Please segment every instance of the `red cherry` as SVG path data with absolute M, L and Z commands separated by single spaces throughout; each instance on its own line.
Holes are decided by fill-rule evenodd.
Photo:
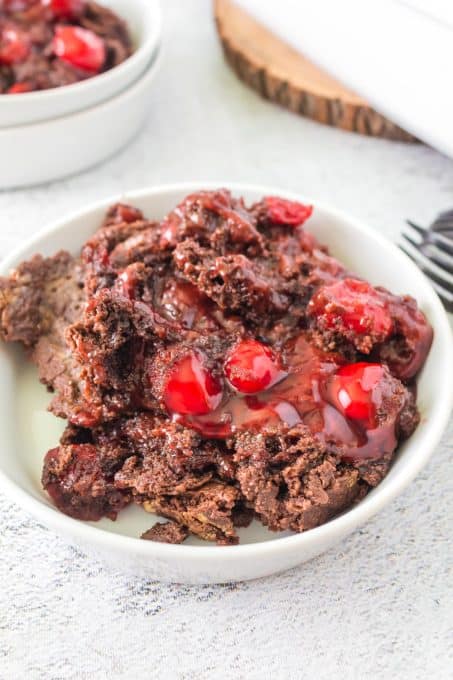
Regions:
M 373 392 L 384 377 L 385 368 L 380 364 L 360 362 L 341 367 L 328 381 L 326 389 L 326 397 L 342 414 L 351 419 L 366 421 L 372 428 L 375 415 L 376 406 Z
M 298 226 L 303 224 L 313 213 L 313 206 L 291 201 L 277 197 L 267 197 L 264 199 L 267 209 L 267 216 L 271 222 L 280 225 Z
M 57 26 L 55 30 L 55 34 L 53 42 L 53 51 L 56 56 L 73 66 L 89 72 L 96 73 L 100 71 L 106 59 L 106 50 L 104 41 L 92 31 L 76 26 Z
M 66 19 L 75 19 L 81 16 L 83 12 L 86 3 L 85 0 L 41 0 L 43 5 L 50 8 L 54 17 Z
M 143 213 L 136 208 L 127 204 L 117 204 L 115 207 L 114 216 L 116 222 L 121 223 L 121 222 L 132 223 L 143 219 Z
M 25 82 L 18 82 L 13 85 L 7 90 L 7 94 L 20 94 L 29 92 L 33 91 L 33 88 L 30 83 L 23 81 Z
M 131 265 L 125 269 L 118 275 L 117 282 L 117 287 L 120 292 L 127 298 L 131 300 L 135 300 L 137 289 L 137 275 L 135 266 Z
M 277 359 L 270 348 L 255 340 L 243 340 L 232 349 L 225 363 L 224 370 L 230 384 L 238 391 L 245 394 L 253 394 L 265 390 L 287 375 L 282 371 Z
M 370 334 L 374 336 L 374 342 L 381 342 L 389 336 L 393 328 L 392 318 L 387 308 L 385 298 L 367 282 L 349 278 L 342 280 L 321 288 L 314 295 L 308 306 L 308 312 L 317 317 L 322 327 L 341 331 L 346 329 L 361 335 Z
M 174 364 L 172 368 L 164 389 L 164 402 L 167 409 L 171 412 L 186 415 L 202 415 L 214 411 L 219 405 L 222 399 L 222 388 L 220 383 L 206 368 L 204 364 L 204 358 L 201 352 L 195 350 Z
M 12 25 L 7 24 L 3 28 L 0 34 L 0 64 L 10 65 L 24 61 L 28 57 L 30 50 L 30 45 L 28 37 L 22 30 Z
M 94 427 L 94 426 L 99 424 L 101 416 L 99 409 L 84 410 L 82 409 L 77 412 L 73 414 L 71 418 L 71 422 L 76 425 L 81 427 L 88 428 Z

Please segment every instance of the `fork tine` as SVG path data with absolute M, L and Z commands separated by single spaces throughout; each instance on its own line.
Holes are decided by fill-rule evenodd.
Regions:
M 432 262 L 416 247 L 414 248 L 412 241 L 402 234 L 411 245 L 413 247 L 409 250 L 406 245 L 401 244 L 400 247 L 424 272 L 432 280 L 442 287 L 444 293 L 448 293 L 453 294 L 453 277 L 443 270 L 437 265 Z
M 426 228 L 416 224 L 412 221 L 408 219 L 405 222 L 417 232 L 422 235 L 426 234 L 428 230 Z
M 405 232 L 401 232 L 401 236 L 415 248 L 418 250 L 423 244 L 423 241 L 417 241 L 413 240 L 413 238 L 406 233 Z
M 440 298 L 445 307 L 448 312 L 453 312 L 453 294 L 447 291 L 440 285 L 433 280 L 427 275 L 428 280 Z M 402 244 L 398 244 L 398 247 L 426 274 L 426 273 L 417 260 L 415 260 L 413 256 Z
M 445 307 L 448 312 L 453 312 L 453 295 L 447 292 L 440 286 L 434 281 L 430 280 L 430 282 L 436 292 L 442 301 Z
M 426 242 L 420 246 L 423 253 L 433 262 L 443 269 L 449 274 L 453 275 L 453 256 L 448 253 L 439 249 L 433 244 Z
M 406 220 L 407 224 L 419 234 L 428 242 L 432 243 L 438 247 L 442 251 L 451 255 L 453 255 L 453 237 L 451 238 L 447 237 L 441 233 L 426 229 L 416 224 L 410 220 Z

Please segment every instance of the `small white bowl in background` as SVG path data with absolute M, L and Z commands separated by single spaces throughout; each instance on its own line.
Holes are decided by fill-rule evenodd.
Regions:
M 118 94 L 135 82 L 144 72 L 155 57 L 159 48 L 161 38 L 162 22 L 159 0 L 100 0 L 102 4 L 110 8 L 126 21 L 130 29 L 134 44 L 134 52 L 127 60 L 106 72 L 71 85 L 35 92 L 13 95 L 0 95 L 0 129 L 29 124 L 53 119 L 90 108 Z M 4 158 L 4 151 L 0 146 L 0 154 Z M 1 181 L 0 188 L 4 188 Z
M 95 554 L 120 569 L 161 581 L 197 584 L 247 580 L 282 571 L 308 560 L 332 547 L 399 495 L 426 463 L 435 449 L 449 418 L 452 402 L 453 348 L 449 322 L 441 303 L 426 279 L 411 261 L 391 243 L 350 216 L 306 198 L 274 188 L 225 183 L 237 195 L 243 195 L 247 202 L 253 202 L 265 195 L 278 195 L 315 204 L 315 211 L 307 226 L 351 270 L 377 284 L 386 286 L 396 293 L 410 292 L 418 301 L 434 328 L 434 341 L 431 352 L 418 380 L 418 403 L 422 418 L 419 426 L 411 438 L 402 445 L 388 474 L 383 481 L 358 504 L 338 517 L 310 531 L 294 535 L 271 533 L 255 521 L 248 529 L 240 530 L 241 545 L 220 548 L 191 538 L 189 544 L 170 545 L 138 539 L 139 534 L 151 526 L 156 518 L 135 505 L 121 512 L 116 522 L 104 519 L 97 523 L 86 523 L 70 518 L 55 509 L 40 485 L 43 458 L 47 450 L 55 446 L 65 423 L 45 412 L 50 396 L 38 382 L 36 370 L 25 362 L 23 351 L 11 345 L 0 344 L 0 489 L 38 520 L 86 550 L 88 555 Z M 201 189 L 218 188 L 205 183 L 159 187 L 131 193 L 105 200 L 46 228 L 17 250 L 0 265 L 0 275 L 6 275 L 22 261 L 39 252 L 49 257 L 61 248 L 77 254 L 83 242 L 98 228 L 107 207 L 118 200 L 130 202 L 143 210 L 150 219 L 160 219 L 188 194 Z
M 78 173 L 103 161 L 124 147 L 137 133 L 145 121 L 151 105 L 150 95 L 154 78 L 160 66 L 161 58 L 159 54 L 137 81 L 121 93 L 98 105 L 70 115 L 33 124 L 0 129 L 0 157 L 5 161 L 0 163 L 0 189 L 9 189 L 29 186 L 64 178 Z

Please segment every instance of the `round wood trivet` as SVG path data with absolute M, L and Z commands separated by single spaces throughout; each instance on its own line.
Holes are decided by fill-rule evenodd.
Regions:
M 226 59 L 240 79 L 266 98 L 300 114 L 322 123 L 367 135 L 403 141 L 417 141 L 414 137 L 375 111 L 362 99 L 305 58 L 245 12 L 231 0 L 214 0 L 215 19 Z

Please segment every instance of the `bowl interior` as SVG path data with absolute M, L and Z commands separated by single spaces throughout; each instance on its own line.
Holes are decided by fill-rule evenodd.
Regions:
M 315 212 L 307 226 L 330 250 L 352 270 L 375 284 L 383 285 L 398 293 L 409 293 L 415 297 L 435 328 L 435 339 L 431 353 L 418 381 L 418 402 L 423 420 L 414 435 L 401 447 L 390 472 L 380 485 L 357 506 L 346 514 L 356 513 L 359 507 L 367 507 L 378 494 L 383 502 L 393 497 L 416 473 L 428 458 L 441 434 L 447 420 L 452 398 L 449 382 L 453 373 L 451 338 L 447 319 L 437 298 L 424 278 L 411 262 L 393 246 L 348 217 L 315 203 Z M 48 449 L 56 445 L 65 423 L 46 412 L 50 396 L 37 380 L 35 369 L 24 360 L 24 354 L 19 348 L 1 343 L 0 348 L 1 401 L 4 406 L 0 414 L 0 469 L 14 483 L 40 504 L 51 505 L 41 487 L 40 479 L 43 456 Z M 72 217 L 43 233 L 15 253 L 0 266 L 0 275 L 5 275 L 22 260 L 38 252 L 48 256 L 63 248 L 77 254 L 81 245 L 98 226 L 109 201 Z M 200 187 L 181 187 L 130 193 L 119 198 L 140 207 L 149 218 L 160 219 L 188 193 Z M 135 506 L 121 512 L 116 523 L 106 519 L 92 525 L 101 530 L 135 538 L 154 523 L 155 518 Z M 273 534 L 256 522 L 248 529 L 240 530 L 241 544 L 282 539 L 286 534 Z M 267 194 L 293 195 L 269 189 L 233 187 L 235 193 L 244 195 L 247 201 L 252 202 Z M 207 546 L 196 539 L 190 539 L 191 544 Z

